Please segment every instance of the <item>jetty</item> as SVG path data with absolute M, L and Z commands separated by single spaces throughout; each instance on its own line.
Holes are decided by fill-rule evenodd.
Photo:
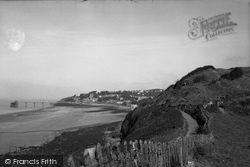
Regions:
M 10 107 L 17 108 L 18 106 L 18 101 L 13 101 L 15 102 L 10 103 Z
M 25 105 L 25 108 L 29 107 L 28 106 L 28 104 L 34 104 L 32 105 L 34 108 L 37 107 L 38 105 L 41 106 L 39 105 L 40 103 L 43 108 L 45 104 L 49 104 L 49 106 L 53 106 L 55 104 L 51 102 L 43 102 L 45 101 L 39 102 L 18 102 L 16 99 L 15 101 L 10 103 L 10 107 L 14 108 L 18 108 L 18 107 L 20 103 Z

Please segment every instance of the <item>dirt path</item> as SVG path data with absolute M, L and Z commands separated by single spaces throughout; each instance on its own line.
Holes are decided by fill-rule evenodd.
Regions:
M 190 134 L 194 133 L 196 128 L 198 127 L 198 125 L 196 121 L 197 120 L 195 120 L 189 115 L 183 111 L 180 111 L 185 119 L 186 119 L 188 126 L 188 130 L 186 136 L 186 137 L 190 136 Z

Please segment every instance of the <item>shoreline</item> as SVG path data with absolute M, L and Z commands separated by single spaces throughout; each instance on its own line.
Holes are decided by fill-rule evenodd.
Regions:
M 50 110 L 50 109 L 55 111 L 54 112 L 58 109 L 57 108 L 63 107 L 72 108 L 79 108 L 77 109 L 86 108 L 92 108 L 101 107 L 104 109 L 98 110 L 93 110 L 95 111 L 89 110 L 91 111 L 86 111 L 86 113 L 92 113 L 99 112 L 110 111 L 112 115 L 113 114 L 124 113 L 128 113 L 130 110 L 131 109 L 127 106 L 122 106 L 110 104 L 90 104 L 85 105 L 69 105 L 55 106 L 57 105 L 50 107 L 42 108 L 31 110 L 32 109 L 27 110 L 8 113 L 1 114 L 0 117 L 0 123 L 5 122 L 11 122 L 16 121 L 18 117 L 22 116 L 23 117 L 27 116 L 40 115 L 44 113 L 50 113 L 54 111 L 47 111 Z
M 115 117 L 121 117 L 118 119 L 111 119 L 104 121 L 100 121 L 100 123 L 95 121 L 91 123 L 94 123 L 89 125 L 76 126 L 54 130 L 55 129 L 49 129 L 46 131 L 54 131 L 54 135 L 51 136 L 42 142 L 40 146 L 33 146 L 30 143 L 30 147 L 19 147 L 20 149 L 16 154 L 22 154 L 29 153 L 33 154 L 40 153 L 38 154 L 44 153 L 49 154 L 60 153 L 66 155 L 74 147 L 67 147 L 67 145 L 73 146 L 72 144 L 76 146 L 76 143 L 82 146 L 80 147 L 83 152 L 85 147 L 86 148 L 92 145 L 96 145 L 97 143 L 104 144 L 108 140 L 107 136 L 114 133 L 113 130 L 117 129 L 117 128 L 121 123 L 123 119 L 119 119 L 126 116 L 124 114 L 129 112 L 129 108 L 127 106 L 105 105 L 91 105 L 91 107 L 86 106 L 67 106 L 71 108 L 68 112 L 72 113 L 74 112 L 74 108 L 78 111 L 85 108 L 98 107 L 98 109 L 93 108 L 89 110 L 82 111 L 91 115 L 95 114 L 99 114 L 101 119 L 105 119 L 105 117 L 103 118 L 102 114 L 108 114 L 112 117 L 113 113 Z M 58 106 L 52 107 L 31 111 L 26 111 L 22 112 L 5 114 L 1 119 L 0 123 L 5 123 L 9 121 L 13 121 L 16 122 L 19 116 L 23 117 L 27 116 L 27 118 L 34 116 L 36 117 L 40 115 L 47 114 L 46 112 L 51 113 L 59 111 L 58 110 Z M 77 150 L 78 146 L 72 150 Z M 75 141 L 81 140 L 81 142 L 77 142 Z M 113 140 L 112 138 L 108 137 L 109 139 Z M 71 112 L 72 108 L 73 108 L 73 112 Z M 5 154 L 0 154 L 1 156 Z M 71 137 L 74 136 L 74 138 Z
M 122 121 L 117 121 L 119 122 L 114 122 L 101 124 L 91 125 L 83 127 L 78 127 L 78 129 L 73 131 L 65 131 L 61 133 L 52 140 L 40 146 L 31 146 L 24 148 L 24 147 L 19 150 L 16 152 L 9 153 L 3 154 L 0 155 L 1 157 L 3 156 L 12 154 L 23 155 L 27 154 L 32 155 L 63 155 L 66 159 L 70 154 L 79 155 L 84 152 L 85 149 L 90 148 L 95 146 L 99 143 L 103 146 L 107 144 L 108 143 L 113 143 L 119 140 L 120 131 L 120 128 Z

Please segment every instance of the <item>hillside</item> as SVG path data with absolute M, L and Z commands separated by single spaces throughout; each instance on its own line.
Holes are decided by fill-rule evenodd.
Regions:
M 145 104 L 140 106 L 134 110 L 129 112 L 124 120 L 121 128 L 122 140 L 138 139 L 158 141 L 162 141 L 171 140 L 176 138 L 185 132 L 184 121 L 180 112 L 181 108 L 198 122 L 199 127 L 195 132 L 199 134 L 212 134 L 216 140 L 217 143 L 216 148 L 224 146 L 224 147 L 232 141 L 235 149 L 242 149 L 241 154 L 241 159 L 250 153 L 250 128 L 250 73 L 250 67 L 239 67 L 227 69 L 217 69 L 212 66 L 205 66 L 196 69 L 189 73 L 174 84 L 170 86 L 164 91 L 150 101 Z M 208 158 L 214 166 L 228 166 L 219 162 L 213 162 L 214 158 L 220 154 L 221 158 L 227 157 L 231 162 L 234 157 L 229 152 L 222 149 L 219 153 L 217 152 Z M 250 159 L 245 159 L 241 166 L 244 166 Z M 237 143 L 239 138 L 241 138 L 242 142 Z M 228 126 L 230 129 L 226 130 Z M 240 155 L 238 150 L 238 155 Z
M 126 105 L 142 103 L 151 99 L 156 96 L 164 90 L 162 89 L 150 89 L 148 90 L 134 90 L 114 91 L 99 91 L 101 92 L 96 91 L 92 91 L 88 93 L 75 94 L 75 95 L 61 99 L 59 102 L 60 103 L 80 104 L 93 103 L 104 103 L 121 104 Z

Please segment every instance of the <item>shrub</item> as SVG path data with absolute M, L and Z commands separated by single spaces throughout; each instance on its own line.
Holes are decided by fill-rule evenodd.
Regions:
M 215 69 L 213 66 L 210 65 L 206 66 L 197 68 L 183 77 L 181 80 L 181 81 L 191 76 L 192 75 L 193 75 L 206 70 L 209 69 Z
M 174 84 L 173 84 L 169 86 L 166 90 L 168 90 L 174 87 Z
M 209 156 L 207 155 L 211 154 L 212 150 L 210 145 L 208 144 L 195 142 L 195 146 L 192 151 L 195 159 L 200 159 L 202 157 Z
M 180 89 L 182 87 L 183 83 L 181 80 L 178 80 L 173 87 L 173 89 Z
M 169 133 L 173 133 L 173 129 L 177 129 L 182 127 L 183 125 L 182 115 L 179 111 L 170 108 L 166 110 L 166 106 L 158 106 L 156 107 L 145 108 L 140 112 L 140 116 L 133 126 L 133 127 L 130 128 L 129 133 L 126 134 L 123 139 L 130 140 L 140 139 L 147 140 L 151 138 L 156 136 L 156 134 L 160 135 L 166 132 L 167 131 L 169 131 Z
M 211 131 L 210 130 L 208 126 L 205 126 L 199 125 L 199 127 L 195 130 L 196 134 L 210 134 Z
M 205 75 L 200 75 L 198 76 L 193 79 L 193 83 L 206 82 L 207 81 L 207 77 L 206 79 Z
M 180 89 L 182 86 L 184 82 L 184 80 L 191 76 L 195 74 L 197 74 L 208 69 L 215 69 L 213 66 L 210 65 L 206 66 L 197 68 L 189 73 L 183 77 L 182 76 L 181 80 L 177 80 L 177 81 L 174 86 L 173 89 Z
M 213 80 L 208 84 L 210 85 L 214 84 L 218 81 L 217 80 Z
M 223 79 L 233 80 L 239 78 L 243 75 L 243 70 L 241 68 L 237 67 L 235 68 L 230 72 L 223 75 L 220 77 Z
M 247 98 L 243 100 L 242 100 L 239 102 L 242 107 L 246 107 L 246 106 L 250 105 L 250 98 L 247 99 Z

